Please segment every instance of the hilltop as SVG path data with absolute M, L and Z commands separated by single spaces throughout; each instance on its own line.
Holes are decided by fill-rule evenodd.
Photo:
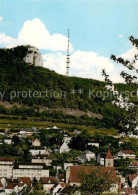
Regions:
M 77 123 L 81 124 L 80 120 L 87 125 L 91 125 L 100 127 L 115 128 L 115 121 L 120 114 L 125 111 L 121 111 L 115 106 L 111 104 L 111 100 L 114 97 L 104 97 L 105 83 L 97 80 L 63 76 L 58 74 L 55 72 L 41 66 L 36 66 L 35 61 L 26 61 L 27 57 L 32 52 L 28 49 L 31 46 L 20 46 L 10 49 L 0 49 L 0 91 L 3 96 L 0 103 L 2 105 L 0 111 L 2 114 L 5 113 L 16 114 L 20 115 L 24 113 L 28 116 L 39 116 L 39 115 L 43 116 L 43 120 L 45 119 L 44 117 L 51 117 L 56 119 L 60 121 L 62 117 L 66 122 L 68 117 L 73 123 Z M 129 85 L 121 84 L 116 84 L 116 88 L 120 91 L 126 91 L 126 90 L 130 92 L 134 91 L 134 95 L 137 89 Z M 135 97 L 131 100 L 136 103 L 138 102 Z M 39 60 L 42 61 L 39 53 Z M 34 51 L 35 56 L 38 51 Z

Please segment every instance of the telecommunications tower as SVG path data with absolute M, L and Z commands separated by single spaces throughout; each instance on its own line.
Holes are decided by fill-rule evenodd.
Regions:
M 68 30 L 68 39 L 67 52 L 66 65 L 67 63 L 66 70 L 66 76 L 69 76 L 69 72 L 70 64 L 70 60 L 69 47 L 69 43 L 70 45 L 69 40 L 70 42 L 69 37 L 69 28 Z

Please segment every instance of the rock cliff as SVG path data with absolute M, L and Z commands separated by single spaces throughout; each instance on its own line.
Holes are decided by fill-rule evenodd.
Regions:
M 29 45 L 27 55 L 22 59 L 27 63 L 34 64 L 36 66 L 43 66 L 43 62 L 42 57 L 40 53 L 36 47 L 30 46 Z

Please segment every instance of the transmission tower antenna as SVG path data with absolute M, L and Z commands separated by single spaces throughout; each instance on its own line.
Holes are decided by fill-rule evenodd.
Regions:
M 69 76 L 69 72 L 70 64 L 70 60 L 69 47 L 70 42 L 69 37 L 69 28 L 68 30 L 68 39 L 67 52 L 67 56 L 66 61 L 67 59 L 66 63 L 67 67 L 66 65 L 66 75 Z

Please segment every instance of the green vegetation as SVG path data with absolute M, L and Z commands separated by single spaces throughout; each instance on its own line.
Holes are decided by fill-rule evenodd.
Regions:
M 62 76 L 54 72 L 42 67 L 36 67 L 30 64 L 26 64 L 23 60 L 23 58 L 26 54 L 29 46 L 19 46 L 13 49 L 0 49 L 0 92 L 4 94 L 3 100 L 8 100 L 11 104 L 17 102 L 21 105 L 26 105 L 33 108 L 26 110 L 24 108 L 18 109 L 17 108 L 4 110 L 4 108 L 0 107 L 0 114 L 17 115 L 21 116 L 23 119 L 27 119 L 28 116 L 35 117 L 41 117 L 41 120 L 48 121 L 68 123 L 68 118 L 71 124 L 79 124 L 87 126 L 91 126 L 97 128 L 116 128 L 117 120 L 121 116 L 126 112 L 122 109 L 121 112 L 116 106 L 111 104 L 111 100 L 115 97 L 110 97 L 106 98 L 99 93 L 100 90 L 103 95 L 106 90 L 104 87 L 105 83 L 96 80 Z M 65 116 L 65 114 L 61 112 L 53 113 L 45 111 L 40 114 L 40 107 L 35 105 L 39 105 L 51 108 L 72 108 L 81 110 L 86 112 L 86 115 L 81 117 L 69 116 Z M 116 87 L 119 91 L 123 91 L 123 95 L 126 90 L 130 92 L 134 91 L 135 94 L 136 90 L 136 86 L 117 84 Z M 91 118 L 87 116 L 87 111 L 91 111 L 91 112 L 100 114 L 104 117 L 102 119 L 96 118 Z M 133 101 L 137 102 L 136 96 L 134 94 Z M 75 90 L 75 93 L 72 93 L 72 90 Z M 43 97 L 41 93 L 42 91 L 44 96 Z M 81 89 L 83 92 L 79 93 Z M 43 92 L 46 92 L 47 90 L 47 95 Z M 54 95 L 56 94 L 60 96 Z

